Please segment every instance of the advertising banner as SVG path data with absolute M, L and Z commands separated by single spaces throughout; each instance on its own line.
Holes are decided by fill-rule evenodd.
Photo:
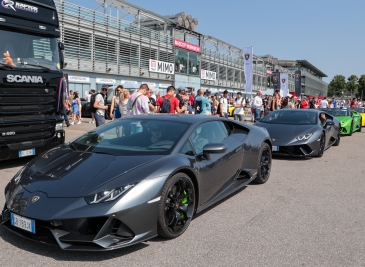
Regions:
M 174 39 L 174 45 L 177 47 L 191 51 L 198 53 L 201 53 L 201 49 L 200 46 L 187 42 L 178 39 Z
M 209 71 L 207 70 L 203 70 L 202 68 L 201 73 L 201 79 L 208 80 L 216 81 L 216 72 Z
M 284 97 L 288 96 L 288 73 L 281 73 L 280 76 L 281 92 L 281 96 Z
M 280 72 L 273 72 L 272 75 L 272 81 L 274 89 L 275 90 L 280 89 Z
M 252 89 L 253 73 L 252 59 L 253 57 L 253 47 L 251 46 L 252 47 L 247 47 L 243 48 L 244 58 L 244 70 L 246 83 L 245 92 L 248 93 L 252 93 Z
M 298 96 L 298 98 L 301 94 L 301 72 L 302 71 L 298 70 L 296 71 L 295 72 L 295 88 L 296 96 Z
M 173 75 L 174 73 L 174 64 L 172 63 L 166 62 L 150 59 L 149 62 L 149 71 L 154 72 L 160 73 Z

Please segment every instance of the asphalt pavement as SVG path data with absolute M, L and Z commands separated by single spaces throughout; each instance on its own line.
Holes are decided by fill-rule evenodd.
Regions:
M 293 158 L 274 158 L 271 176 L 265 185 L 249 185 L 244 189 L 221 202 L 194 218 L 187 231 L 179 238 L 172 240 L 158 238 L 127 248 L 106 252 L 71 252 L 26 240 L 15 235 L 0 226 L 0 261 L 3 266 L 177 266 L 349 266 L 365 266 L 365 169 L 363 148 L 365 144 L 365 130 L 360 133 L 355 133 L 350 137 L 342 137 L 340 146 L 328 149 L 322 158 L 297 159 Z M 0 206 L 4 203 L 3 191 L 7 183 L 30 158 L 0 162 Z M 82 124 L 66 128 L 66 139 L 70 140 L 93 128 L 96 124 L 88 124 L 89 119 L 85 118 Z

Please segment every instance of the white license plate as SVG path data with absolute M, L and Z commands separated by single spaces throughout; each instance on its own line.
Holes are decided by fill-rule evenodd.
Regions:
M 28 231 L 32 233 L 35 233 L 35 221 L 18 215 L 11 213 L 11 225 L 22 229 Z
M 30 150 L 25 150 L 19 151 L 19 157 L 23 157 L 35 155 L 35 149 L 28 149 Z
M 279 151 L 279 146 L 272 146 L 272 151 Z

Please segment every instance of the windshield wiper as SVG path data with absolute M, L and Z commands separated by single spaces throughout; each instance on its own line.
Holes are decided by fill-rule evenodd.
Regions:
M 13 69 L 15 68 L 11 66 L 3 63 L 0 63 L 0 68 L 3 69 Z
M 25 64 L 24 63 L 21 65 L 30 66 L 39 67 L 43 69 L 43 70 L 50 71 L 51 71 L 51 69 L 47 67 L 41 65 L 33 64 L 27 64 L 29 63 Z
M 77 151 L 77 149 L 73 143 L 69 143 L 69 147 L 73 149 L 75 151 Z

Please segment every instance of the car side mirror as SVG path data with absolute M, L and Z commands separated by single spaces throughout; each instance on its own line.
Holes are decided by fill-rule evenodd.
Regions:
M 60 42 L 58 44 L 59 52 L 60 68 L 60 69 L 64 69 L 65 65 L 64 54 L 64 43 Z
M 203 148 L 203 154 L 206 159 L 210 160 L 210 154 L 218 154 L 223 153 L 227 151 L 228 147 L 226 144 L 222 143 L 207 143 Z
M 326 126 L 334 126 L 335 125 L 334 121 L 330 120 L 327 120 L 326 122 Z

